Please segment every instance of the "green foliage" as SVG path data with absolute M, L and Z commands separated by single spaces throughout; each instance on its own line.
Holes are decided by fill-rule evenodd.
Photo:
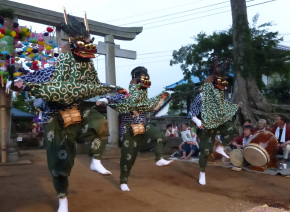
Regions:
M 11 19 L 11 20 L 15 18 L 15 14 L 13 9 L 5 8 L 1 8 L 0 11 L 0 17 L 7 18 Z
M 34 108 L 33 104 L 34 102 L 34 98 L 29 97 L 28 101 L 26 101 L 25 92 L 19 92 L 18 91 L 17 96 L 13 97 L 12 102 L 12 106 L 15 108 L 28 113 L 36 114 Z M 13 122 L 12 124 L 17 132 L 20 133 L 28 133 L 33 123 L 33 121 L 31 120 L 26 121 L 18 120 L 13 120 Z
M 276 77 L 277 78 L 273 78 L 273 80 L 271 84 L 265 89 L 264 90 L 264 94 L 268 100 L 272 103 L 277 104 L 290 104 L 290 81 L 284 78 L 280 78 Z
M 233 33 L 232 28 L 228 29 L 223 31 L 215 31 L 211 36 L 203 32 L 199 33 L 195 38 L 196 43 L 181 47 L 180 49 L 173 52 L 173 58 L 170 62 L 170 65 L 179 64 L 183 72 L 185 79 L 189 79 L 191 75 L 198 76 L 202 82 L 209 74 L 209 69 L 214 63 L 217 56 L 219 64 L 225 64 L 228 57 L 231 68 L 234 67 L 233 61 L 234 57 L 233 46 Z M 247 61 L 244 65 L 243 76 L 251 75 L 255 78 L 260 89 L 264 87 L 262 80 L 262 75 L 270 76 L 274 73 L 276 73 L 283 77 L 289 79 L 290 68 L 289 63 L 285 63 L 285 59 L 290 53 L 286 51 L 280 51 L 275 48 L 283 38 L 278 36 L 278 32 L 271 32 L 267 27 L 273 26 L 272 22 L 267 23 L 257 26 L 259 15 L 256 15 L 253 19 L 253 23 L 250 27 L 250 46 L 246 47 L 245 52 L 248 48 L 248 53 L 246 53 L 249 57 Z
M 26 101 L 25 92 L 18 92 L 18 94 L 17 96 L 13 98 L 12 102 L 12 106 L 15 108 L 25 112 L 32 113 L 33 113 L 34 105 L 33 107 L 34 99 L 35 98 L 29 98 L 28 101 Z
M 190 79 L 187 84 L 182 84 L 175 87 L 174 91 L 175 92 L 171 94 L 173 104 L 170 106 L 170 110 L 176 110 L 174 111 L 180 110 L 180 113 L 182 113 L 182 111 L 185 101 L 187 108 L 187 112 L 189 112 L 190 105 L 193 101 L 196 95 L 200 92 L 199 89 L 200 88 L 199 86 L 195 86 L 193 82 Z

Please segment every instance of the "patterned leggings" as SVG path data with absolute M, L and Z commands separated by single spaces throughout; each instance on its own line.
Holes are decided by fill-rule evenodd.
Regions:
M 142 135 L 140 135 L 132 136 L 128 129 L 128 127 L 124 134 L 123 138 L 123 142 L 121 152 L 120 166 L 121 170 L 120 181 L 121 184 L 127 184 L 128 178 L 130 174 L 130 172 L 134 164 L 139 151 L 144 151 L 153 148 L 155 149 L 156 162 L 162 158 L 163 153 L 163 149 L 164 135 L 159 129 L 152 125 L 147 124 L 144 124 L 146 129 L 146 133 Z
M 70 176 L 71 170 L 74 164 L 74 160 L 76 153 L 77 143 L 91 142 L 91 147 L 89 153 L 89 155 L 96 159 L 101 159 L 104 150 L 107 143 L 107 138 L 109 135 L 108 127 L 108 123 L 106 119 L 98 112 L 92 109 L 86 109 L 81 112 L 83 117 L 83 122 L 78 124 L 70 125 L 64 129 L 60 123 L 57 116 L 53 117 L 49 123 L 45 127 L 45 134 L 47 153 L 47 157 L 48 167 L 53 177 L 53 183 L 58 195 L 61 198 L 67 195 L 68 182 L 68 176 Z
M 207 129 L 198 131 L 198 136 L 200 139 L 200 155 L 199 162 L 200 168 L 202 172 L 205 172 L 206 166 L 207 166 L 208 156 L 212 153 L 215 141 L 216 135 L 220 135 L 221 137 L 223 147 L 224 146 L 228 145 L 231 141 L 237 134 L 238 132 L 237 128 L 234 124 L 233 122 L 229 121 L 215 129 L 211 129 L 207 130 Z

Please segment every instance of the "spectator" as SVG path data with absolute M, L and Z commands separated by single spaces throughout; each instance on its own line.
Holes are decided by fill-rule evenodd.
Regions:
M 183 141 L 180 146 L 180 150 L 184 151 L 183 152 L 183 156 L 179 159 L 185 159 L 189 160 L 191 156 L 195 156 L 194 157 L 198 156 L 199 150 L 199 146 L 197 140 L 197 136 L 195 133 L 193 137 L 192 134 L 192 133 L 189 129 L 188 131 L 188 126 L 185 124 L 183 124 L 182 127 L 182 133 L 181 131 Z
M 180 131 L 177 123 L 174 123 L 173 128 L 176 132 L 176 137 L 179 137 Z
M 287 122 L 287 117 L 283 115 L 279 115 L 278 117 L 277 115 L 275 122 L 276 126 L 272 131 L 272 132 L 278 140 L 279 144 L 278 154 L 283 154 L 283 163 L 286 163 L 290 153 L 290 127 L 286 124 Z
M 31 132 L 34 133 L 38 133 L 38 128 L 36 123 L 33 123 L 32 127 L 31 128 Z
M 167 126 L 167 130 L 165 136 L 166 137 L 176 137 L 176 131 L 177 130 L 173 129 L 172 124 L 168 124 Z
M 254 130 L 254 132 L 261 131 L 269 131 L 269 130 L 266 126 L 267 123 L 265 119 L 259 119 L 258 124 L 258 128 L 257 126 Z
M 185 123 L 187 124 L 185 124 L 188 130 L 190 130 L 190 131 L 192 134 L 192 136 L 195 135 L 194 128 L 189 127 L 189 124 Z
M 236 149 L 243 149 L 247 143 L 249 139 L 252 135 L 253 127 L 250 125 L 245 125 L 243 128 L 243 135 L 237 137 L 233 139 L 232 144 L 233 148 Z
M 246 119 L 244 122 L 244 126 L 248 125 L 252 125 L 252 123 L 250 119 Z

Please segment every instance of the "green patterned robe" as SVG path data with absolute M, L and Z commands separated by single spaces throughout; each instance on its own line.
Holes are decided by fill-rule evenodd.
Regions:
M 110 92 L 115 92 L 118 90 L 122 90 L 123 88 L 117 86 L 105 85 L 101 85 L 97 73 L 95 69 L 92 61 L 88 62 L 76 62 L 74 58 L 72 53 L 61 53 L 56 64 L 55 69 L 56 69 L 52 79 L 50 82 L 37 83 L 25 82 L 23 84 L 31 89 L 31 94 L 37 98 L 41 98 L 45 101 L 56 102 L 66 105 L 81 101 L 82 100 L 86 100 L 99 95 L 103 95 Z
M 108 104 L 111 108 L 123 114 L 128 114 L 128 113 L 136 111 L 141 112 L 149 112 L 153 111 L 155 107 L 157 107 L 158 104 L 161 99 L 161 97 L 164 92 L 163 92 L 155 97 L 148 99 L 148 93 L 146 88 L 146 90 L 140 89 L 142 85 L 142 83 L 137 84 L 139 85 L 134 84 L 130 84 L 129 87 L 129 91 L 130 97 L 123 99 L 125 100 L 120 103 L 116 104 Z
M 120 181 L 121 184 L 127 184 L 130 173 L 133 166 L 135 162 L 137 156 L 140 151 L 154 148 L 155 151 L 156 161 L 161 160 L 163 152 L 164 134 L 156 127 L 150 124 L 144 124 L 145 130 L 146 128 L 146 133 L 133 136 L 127 126 L 131 124 L 144 123 L 146 119 L 138 118 L 140 114 L 145 113 L 147 117 L 147 112 L 153 111 L 158 105 L 161 99 L 163 92 L 155 97 L 148 99 L 148 94 L 147 90 L 140 89 L 142 85 L 141 83 L 137 85 L 135 84 L 129 84 L 129 91 L 130 97 L 124 99 L 121 103 L 115 104 L 107 104 L 112 108 L 117 111 L 123 114 L 123 116 L 120 129 L 125 127 L 125 131 L 123 136 L 123 144 L 121 149 L 120 170 L 121 168 Z M 138 111 L 139 113 L 136 118 L 135 114 L 130 114 L 130 112 L 134 112 Z
M 239 107 L 238 105 L 230 103 L 231 102 L 224 101 L 224 92 L 217 89 L 215 89 L 212 83 L 205 83 L 204 88 L 204 90 L 202 98 L 202 115 L 201 113 L 202 118 L 202 122 L 205 128 L 208 129 L 214 129 L 232 119 L 232 118 L 236 113 Z

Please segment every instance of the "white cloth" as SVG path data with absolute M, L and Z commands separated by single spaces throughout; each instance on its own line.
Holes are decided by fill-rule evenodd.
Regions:
M 167 132 L 167 134 L 170 136 L 172 133 L 174 136 L 175 131 L 176 130 L 172 128 L 172 132 L 171 133 L 168 129 Z
M 288 160 L 287 159 L 289 158 L 290 150 L 290 145 L 288 145 L 283 149 L 283 153 L 284 159 Z
M 285 124 L 283 129 L 281 138 L 280 142 L 282 143 L 286 142 L 286 124 Z M 280 130 L 281 128 L 278 126 L 275 133 L 275 137 L 278 139 L 279 138 Z
M 181 134 L 184 144 L 185 143 L 188 141 L 190 141 L 196 144 L 196 145 L 199 150 L 199 146 L 195 136 L 194 139 L 191 134 L 191 131 L 189 130 L 185 130 L 187 131 L 182 131 Z
M 102 98 L 97 101 L 99 101 L 103 102 L 107 104 L 108 104 L 108 100 L 106 98 Z
M 192 117 L 192 121 L 195 122 L 195 123 L 199 128 L 202 124 L 201 120 L 196 117 Z
M 177 130 L 176 137 L 179 137 L 178 128 L 177 126 L 176 128 L 172 128 L 176 130 Z

